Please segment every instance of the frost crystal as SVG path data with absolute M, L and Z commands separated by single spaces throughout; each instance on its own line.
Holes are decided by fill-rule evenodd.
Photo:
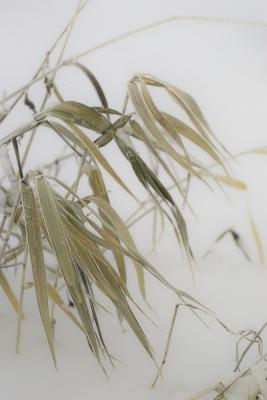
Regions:
M 127 133 L 126 133 L 127 131 L 123 128 L 119 128 L 116 133 L 117 137 L 121 140 L 129 147 L 133 150 L 135 151 L 135 148 L 133 143 L 131 139 Z

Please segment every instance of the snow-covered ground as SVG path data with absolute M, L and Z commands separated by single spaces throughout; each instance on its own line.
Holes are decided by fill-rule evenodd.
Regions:
M 152 392 L 149 387 L 155 374 L 154 367 L 130 332 L 123 333 L 114 318 L 103 313 L 102 318 L 103 330 L 113 354 L 122 361 L 116 371 L 109 371 L 109 381 L 103 374 L 92 357 L 81 334 L 61 313 L 57 313 L 56 342 L 58 370 L 54 369 L 50 358 L 32 290 L 26 293 L 26 318 L 23 325 L 20 355 L 15 354 L 16 317 L 1 292 L 0 319 L 0 357 L 1 399 L 63 399 L 67 400 L 180 399 L 179 391 L 203 389 L 231 372 L 235 364 L 235 339 L 213 321 L 207 319 L 210 329 L 202 325 L 189 311 L 183 310 L 178 316 L 170 352 L 165 368 L 164 377 Z M 176 21 L 136 35 L 86 56 L 82 60 L 96 75 L 104 86 L 112 108 L 121 107 L 127 82 L 135 72 L 150 73 L 173 83 L 190 93 L 198 102 L 217 136 L 232 153 L 267 145 L 267 90 L 267 28 L 214 22 Z M 267 269 L 259 261 L 249 219 L 250 207 L 266 251 L 267 237 L 267 189 L 266 176 L 267 156 L 252 156 L 242 157 L 238 163 L 231 162 L 233 175 L 247 183 L 249 193 L 226 188 L 227 197 L 217 190 L 212 191 L 193 181 L 189 198 L 198 220 L 189 211 L 185 212 L 192 244 L 199 266 L 194 286 L 189 270 L 181 256 L 171 229 L 167 227 L 156 253 L 151 253 L 151 219 L 144 220 L 134 227 L 133 232 L 140 250 L 173 284 L 189 292 L 211 308 L 218 316 L 234 330 L 259 329 L 267 319 Z M 265 0 L 134 0 L 92 0 L 78 18 L 66 51 L 67 57 L 127 31 L 163 18 L 175 15 L 224 17 L 267 22 L 267 6 Z M 9 93 L 29 81 L 49 48 L 72 14 L 77 2 L 73 0 L 0 0 L 0 43 L 1 55 L 0 70 L 1 96 Z M 155 312 L 152 317 L 162 330 L 157 329 L 140 316 L 143 326 L 159 358 L 162 354 L 169 325 L 176 299 L 155 281 L 147 276 L 148 299 Z M 87 82 L 72 67 L 63 69 L 56 80 L 66 98 L 87 102 L 94 101 Z M 218 235 L 227 228 L 233 228 L 241 234 L 252 262 L 246 260 L 227 236 L 206 259 L 202 257 Z M 51 144 L 54 136 L 41 133 L 41 151 L 33 157 L 28 167 L 37 167 L 56 156 L 58 142 Z M 1 138 L 30 118 L 30 114 L 22 108 L 0 128 Z M 115 184 L 110 181 L 111 200 L 124 217 L 131 212 L 132 204 L 120 201 Z M 251 350 L 242 364 L 244 368 L 257 358 L 256 350 Z M 123 175 L 131 184 L 137 184 L 133 176 L 126 167 Z M 113 165 L 121 165 L 115 154 L 109 154 Z M 134 289 L 134 274 L 129 274 Z M 13 280 L 13 273 L 9 271 L 9 278 Z M 33 89 L 31 93 L 34 98 L 37 92 Z

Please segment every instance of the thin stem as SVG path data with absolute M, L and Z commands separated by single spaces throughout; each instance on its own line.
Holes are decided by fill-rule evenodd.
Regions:
M 42 70 L 43 70 L 44 66 L 47 62 L 51 54 L 54 50 L 58 44 L 69 28 L 73 21 L 76 17 L 88 3 L 88 1 L 85 1 L 83 5 L 75 13 L 68 22 L 63 30 L 59 35 L 54 43 L 51 47 L 46 53 L 45 57 L 38 68 L 32 79 L 36 79 Z M 24 95 L 26 95 L 27 91 L 31 85 L 26 85 L 23 90 L 16 93 L 16 94 L 20 93 L 19 95 L 12 104 L 9 108 L 7 112 L 4 117 L 4 119 L 7 117 L 17 104 Z M 0 101 L 0 104 L 4 104 L 5 100 L 6 102 L 6 96 L 1 103 Z M 44 76 L 43 74 L 42 77 Z
M 75 194 L 76 193 L 77 193 L 80 181 L 83 174 L 83 168 L 85 164 L 87 155 L 87 150 L 85 149 L 81 160 L 79 168 L 76 179 L 74 183 L 72 188 Z M 75 199 L 74 194 L 72 194 L 72 201 L 76 200 Z
M 16 353 L 19 353 L 20 347 L 21 328 L 22 324 L 23 314 L 23 305 L 24 297 L 25 285 L 26 269 L 28 254 L 28 248 L 26 244 L 25 249 L 23 262 L 23 266 L 21 274 L 21 278 L 20 295 L 19 303 L 18 320 L 17 326 L 16 345 Z
M 68 140 L 55 129 L 54 129 L 52 124 L 48 120 L 44 123 L 47 125 L 55 132 L 56 132 L 61 139 L 72 149 L 74 153 L 75 153 L 81 158 L 83 157 L 81 153 L 71 144 Z
M 15 201 L 14 204 L 10 218 L 6 234 L 4 238 L 2 239 L 3 243 L 0 252 L 0 265 L 1 263 L 5 253 L 5 250 L 7 246 L 9 239 L 11 235 L 12 229 L 15 219 L 17 210 L 20 200 L 20 192 L 19 190 Z
M 260 335 L 265 328 L 266 328 L 267 324 L 267 322 L 265 322 L 261 328 L 255 335 L 252 341 L 250 341 L 250 342 L 242 354 L 234 370 L 235 373 L 239 368 L 239 367 L 243 360 L 245 356 L 251 347 L 260 336 Z
M 74 153 L 70 153 L 57 158 L 50 162 L 44 165 L 39 168 L 40 170 L 49 169 L 56 165 L 69 159 L 73 157 L 74 157 L 75 154 Z
M 50 323 L 53 330 L 53 337 L 55 333 L 55 317 L 54 319 L 55 311 L 55 303 L 53 299 L 51 303 L 50 318 Z M 55 274 L 54 284 L 54 288 L 57 289 L 59 277 L 61 276 L 61 274 L 59 266 L 58 265 Z
M 4 228 L 7 218 L 7 216 L 8 215 L 4 214 L 1 222 L 0 229 L 0 237 L 1 239 Z
M 79 10 L 81 6 L 82 0 L 79 0 L 79 2 L 74 15 L 66 31 L 67 33 L 66 37 L 56 64 L 58 66 L 61 62 L 71 33 L 76 19 L 78 15 Z M 28 155 L 32 144 L 36 133 L 37 127 L 32 131 L 32 132 L 28 142 L 27 145 L 22 161 L 22 165 L 24 165 L 26 161 Z M 50 93 L 47 87 L 47 90 L 43 99 L 39 112 L 42 112 L 44 109 L 50 94 Z M 57 72 L 57 70 L 56 69 L 53 73 L 48 86 L 52 86 Z
M 174 328 L 177 315 L 179 309 L 179 305 L 180 306 L 184 304 L 177 304 L 174 309 L 173 317 L 172 318 L 168 335 L 166 345 L 163 356 L 162 361 L 159 368 L 158 372 L 152 385 L 152 388 L 154 388 L 158 379 L 162 372 L 162 370 L 166 362 L 166 361 L 168 354 L 172 336 Z
M 20 178 L 23 179 L 23 175 L 22 164 L 20 160 L 20 158 L 18 146 L 17 139 L 15 138 L 13 138 L 12 141 L 15 153 L 16 159 L 18 166 Z
M 4 265 L 1 265 L 0 268 L 0 270 L 5 269 L 6 269 L 19 266 L 23 266 L 23 262 L 18 262 L 16 263 Z

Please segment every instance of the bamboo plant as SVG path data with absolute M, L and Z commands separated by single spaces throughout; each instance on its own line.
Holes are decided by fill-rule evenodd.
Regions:
M 189 308 L 196 316 L 206 313 L 213 316 L 209 309 L 189 294 L 172 285 L 159 272 L 138 250 L 129 228 L 153 210 L 163 221 L 170 224 L 185 258 L 193 273 L 194 269 L 194 251 L 191 246 L 183 211 L 186 206 L 192 211 L 187 197 L 192 178 L 198 180 L 209 190 L 214 183 L 221 189 L 224 184 L 243 190 L 247 188 L 244 183 L 230 176 L 225 161 L 232 157 L 214 134 L 197 103 L 190 94 L 171 83 L 147 74 L 137 74 L 130 78 L 126 91 L 123 109 L 114 109 L 95 73 L 87 66 L 79 62 L 77 56 L 64 62 L 64 53 L 74 22 L 86 3 L 80 2 L 75 13 L 53 45 L 30 82 L 18 90 L 5 97 L 1 114 L 2 126 L 21 100 L 32 114 L 31 120 L 0 138 L 0 161 L 3 173 L 0 189 L 0 206 L 1 212 L 0 285 L 8 300 L 18 316 L 17 337 L 17 351 L 24 315 L 23 301 L 26 282 L 26 268 L 31 268 L 33 284 L 41 320 L 53 360 L 56 365 L 56 353 L 54 343 L 55 318 L 54 311 L 56 306 L 69 318 L 86 337 L 91 352 L 102 367 L 107 358 L 113 365 L 114 359 L 105 343 L 105 334 L 101 328 L 98 316 L 99 304 L 96 293 L 101 292 L 116 310 L 119 321 L 125 320 L 148 355 L 155 361 L 155 354 L 146 335 L 135 316 L 135 310 L 144 311 L 128 288 L 127 269 L 134 267 L 140 292 L 145 303 L 146 299 L 145 274 L 150 274 L 163 285 L 177 296 L 178 303 Z M 76 67 L 77 72 L 85 75 L 99 99 L 98 104 L 85 103 L 64 99 L 55 77 L 65 65 Z M 65 153 L 49 163 L 32 170 L 27 170 L 27 161 L 31 156 L 33 141 L 37 142 L 40 127 L 61 138 Z M 109 194 L 110 181 L 137 203 L 137 209 L 126 222 L 119 213 L 113 206 Z M 113 167 L 108 155 L 113 142 L 137 179 L 132 187 L 123 179 L 121 171 Z M 7 278 L 6 269 L 14 268 L 20 273 L 21 287 L 20 293 L 15 293 Z M 46 88 L 41 106 L 37 107 L 30 91 L 32 86 L 40 84 Z M 158 95 L 167 95 L 176 107 L 177 113 L 161 109 L 156 100 Z M 71 161 L 76 176 L 72 184 L 60 177 L 66 161 Z M 148 197 L 144 199 L 137 199 L 135 185 L 142 185 Z M 46 67 L 50 56 L 59 47 L 59 55 L 53 67 Z M 87 195 L 81 195 L 79 184 L 82 177 L 87 178 Z M 61 287 L 66 287 L 73 308 L 69 307 L 67 300 L 62 294 Z M 169 185 L 164 184 L 163 175 L 167 177 Z M 13 150 L 15 155 L 11 162 L 10 154 Z M 52 268 L 49 262 L 52 256 L 54 263 Z M 178 117 L 182 112 L 185 118 Z

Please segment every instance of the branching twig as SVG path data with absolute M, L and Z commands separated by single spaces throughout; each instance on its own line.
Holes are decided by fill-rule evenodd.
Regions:
M 71 64 L 75 63 L 79 59 L 85 56 L 112 44 L 113 44 L 142 32 L 152 29 L 165 24 L 177 21 L 179 22 L 184 21 L 209 22 L 214 23 L 232 24 L 243 26 L 259 27 L 266 28 L 267 26 L 267 22 L 261 21 L 243 20 L 227 18 L 212 17 L 198 16 L 174 16 L 172 17 L 166 18 L 130 31 L 126 33 L 117 36 L 109 40 L 103 42 L 71 57 L 68 59 L 63 61 L 58 65 L 54 67 L 47 70 L 41 77 L 39 76 L 34 78 L 29 82 L 13 92 L 5 96 L 5 101 L 7 101 L 15 96 L 20 93 L 25 91 L 31 86 L 45 77 L 50 75 L 62 68 Z M 4 100 L 0 101 L 0 105 L 4 105 Z

